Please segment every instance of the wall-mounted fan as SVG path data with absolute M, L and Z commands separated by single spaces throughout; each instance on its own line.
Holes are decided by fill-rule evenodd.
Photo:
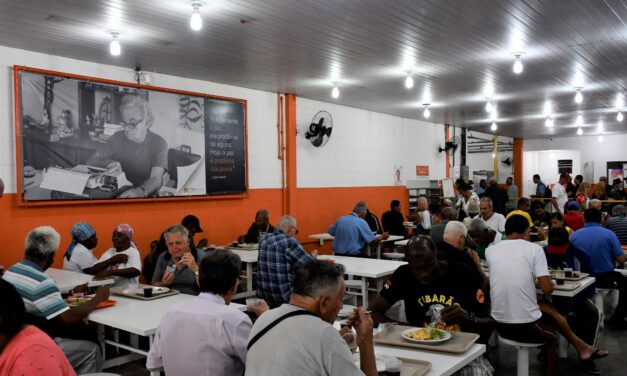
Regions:
M 460 140 L 458 136 L 454 136 L 450 141 L 445 142 L 445 144 L 444 148 L 438 148 L 438 149 L 440 153 L 444 151 L 449 155 L 453 155 L 455 152 L 459 144 Z
M 314 147 L 318 147 L 322 146 L 327 143 L 329 139 L 332 132 L 333 122 L 331 115 L 329 112 L 322 110 L 317 113 L 313 118 L 309 126 L 309 130 L 305 134 L 306 139 L 310 141 Z
M 508 156 L 501 158 L 501 163 L 504 165 L 509 167 L 510 166 L 513 164 L 512 158 Z

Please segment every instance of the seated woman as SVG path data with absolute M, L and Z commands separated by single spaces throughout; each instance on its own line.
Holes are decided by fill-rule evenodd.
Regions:
M 79 222 L 74 225 L 71 230 L 72 241 L 66 251 L 63 261 L 63 269 L 81 273 L 94 274 L 91 267 L 98 262 L 97 258 L 93 254 L 93 250 L 97 245 L 98 240 L 96 236 L 96 230 L 90 224 L 83 222 Z
M 139 284 L 139 277 L 141 269 L 141 261 L 139 252 L 136 248 L 132 239 L 134 232 L 131 226 L 127 224 L 118 224 L 113 232 L 112 239 L 113 247 L 109 249 L 100 257 L 99 262 L 92 267 L 92 271 L 96 274 L 94 279 L 102 279 L 113 278 L 115 282 L 114 286 L 135 285 Z
M 0 375 L 45 375 L 58 376 L 76 375 L 66 357 L 53 340 L 45 333 L 33 325 L 25 325 L 26 314 L 23 299 L 12 284 L 0 278 L 0 295 L 2 299 L 2 305 L 0 305 Z
M 188 229 L 183 226 L 177 224 L 166 229 L 163 233 L 166 244 L 168 248 L 168 252 L 163 253 L 158 257 L 152 281 L 152 285 L 173 288 L 185 294 L 194 295 L 198 295 L 200 291 L 198 283 L 198 265 L 200 258 L 199 253 L 196 248 L 190 245 Z

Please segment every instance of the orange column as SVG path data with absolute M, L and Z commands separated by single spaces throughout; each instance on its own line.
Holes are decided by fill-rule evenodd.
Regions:
M 523 175 L 522 177 L 523 169 L 523 139 L 515 139 L 513 147 L 513 155 L 514 163 L 513 161 L 514 178 L 514 182 L 519 188 L 519 193 L 520 197 L 524 197 L 523 186 Z
M 448 153 L 445 153 L 446 155 L 445 159 L 446 163 L 446 179 L 450 178 L 450 157 Z M 451 141 L 450 140 L 450 126 L 449 124 L 445 124 L 445 142 Z
M 285 132 L 286 154 L 285 152 L 286 161 L 287 205 L 285 214 L 288 214 L 297 217 L 297 172 L 296 168 L 297 164 L 296 157 L 297 130 L 296 121 L 296 96 L 292 94 L 285 95 Z

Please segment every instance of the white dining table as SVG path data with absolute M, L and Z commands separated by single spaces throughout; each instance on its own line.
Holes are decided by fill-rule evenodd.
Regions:
M 61 293 L 66 293 L 75 287 L 89 282 L 93 279 L 92 275 L 70 271 L 62 269 L 54 268 L 49 268 L 44 272 L 52 278 L 59 289 Z
M 256 292 L 253 288 L 253 265 L 257 263 L 259 254 L 258 248 L 253 250 L 241 249 L 242 248 L 227 247 L 228 250 L 238 255 L 243 263 L 245 264 L 246 270 L 246 291 L 234 295 L 234 299 L 256 296 Z
M 323 245 L 325 240 L 334 240 L 334 236 L 333 236 L 328 233 L 322 233 L 320 234 L 315 234 L 309 235 L 309 238 L 315 239 L 319 240 L 321 246 Z M 381 241 L 383 243 L 390 242 L 394 242 L 403 239 L 403 236 L 395 235 L 388 235 L 390 236 L 386 239 Z M 376 250 L 377 258 L 380 259 L 381 257 L 381 253 L 380 246 L 378 245 L 376 246 Z
M 328 241 L 327 240 L 331 241 L 335 238 L 333 236 L 328 233 L 321 233 L 319 234 L 313 234 L 308 236 L 309 238 L 319 240 L 319 242 L 321 246 L 324 245 L 324 241 Z
M 361 277 L 361 287 L 362 305 L 368 308 L 368 280 L 372 279 L 376 280 L 377 287 L 377 291 L 381 290 L 383 282 L 382 278 L 393 274 L 396 269 L 407 262 L 353 257 L 335 255 L 331 256 L 326 256 L 318 256 L 318 259 L 330 259 L 335 260 L 335 262 L 344 266 L 345 274 L 349 276 L 356 276 Z
M 103 368 L 109 368 L 147 356 L 148 351 L 139 349 L 138 341 L 132 339 L 138 336 L 149 337 L 149 346 L 151 346 L 157 329 L 162 318 L 172 305 L 193 299 L 195 296 L 183 294 L 177 294 L 171 296 L 147 301 L 114 295 L 109 298 L 118 302 L 114 306 L 95 310 L 91 312 L 87 319 L 97 325 L 103 358 L 105 354 L 105 344 L 128 350 L 131 354 L 109 359 L 104 362 Z M 136 336 L 131 336 L 131 345 L 120 343 L 114 340 L 105 339 L 105 326 L 128 332 Z M 247 306 L 231 302 L 231 306 L 243 311 Z M 158 371 L 150 375 L 159 375 Z
M 595 277 L 587 277 L 575 282 L 580 284 L 578 287 L 572 290 L 564 290 L 554 289 L 551 295 L 554 296 L 567 297 L 571 298 L 577 295 L 585 289 L 592 285 L 595 281 Z M 540 289 L 537 289 L 538 294 L 542 293 Z

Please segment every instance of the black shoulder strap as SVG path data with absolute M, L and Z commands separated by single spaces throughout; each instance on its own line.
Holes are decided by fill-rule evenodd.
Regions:
M 291 317 L 304 315 L 308 315 L 318 317 L 309 311 L 305 310 L 297 310 L 288 313 L 280 317 L 274 321 L 264 328 L 253 337 L 249 342 L 247 346 L 248 352 L 256 342 L 264 335 L 274 327 L 284 320 Z

